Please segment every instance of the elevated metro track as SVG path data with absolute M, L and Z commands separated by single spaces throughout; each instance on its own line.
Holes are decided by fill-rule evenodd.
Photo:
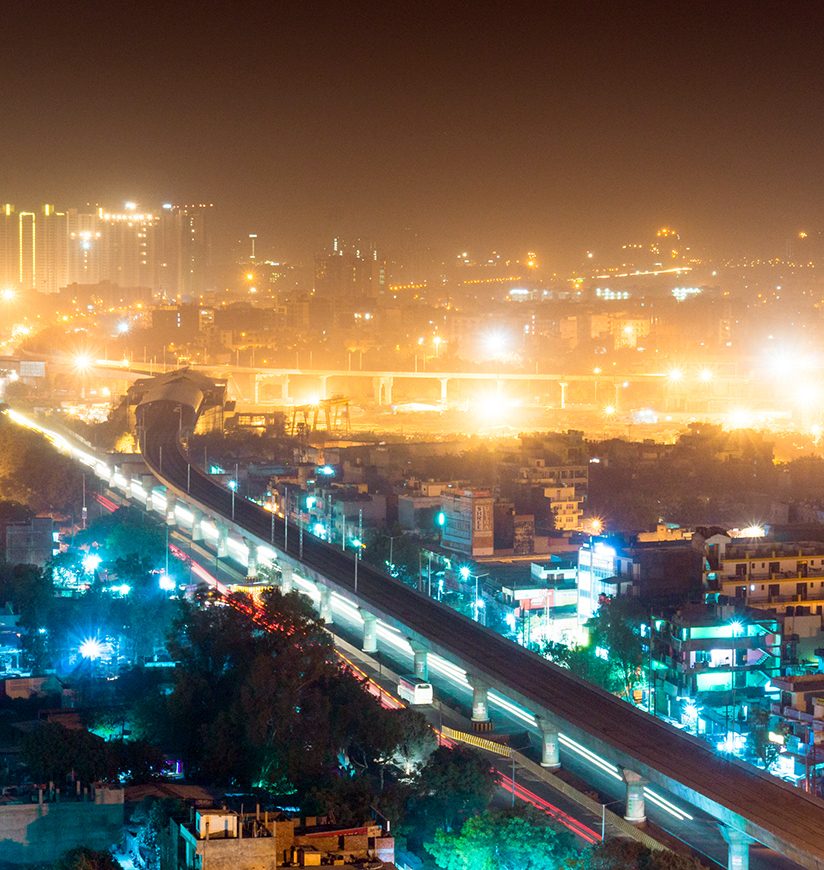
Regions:
M 586 683 L 519 646 L 361 562 L 356 593 L 352 557 L 306 533 L 300 563 L 295 558 L 299 531 L 290 524 L 290 553 L 283 554 L 284 520 L 274 517 L 274 537 L 278 560 L 342 592 L 360 607 L 397 627 L 404 635 L 466 670 L 467 675 L 488 685 L 623 770 L 630 770 L 717 819 L 727 829 L 726 836 L 746 835 L 808 868 L 824 868 L 824 802 L 747 765 L 718 756 L 707 744 L 668 725 Z M 156 400 L 139 408 L 144 458 L 156 477 L 173 492 L 245 535 L 271 547 L 273 515 L 244 499 L 235 498 L 233 517 L 232 494 L 192 467 L 180 444 L 181 415 L 184 429 L 194 424 L 197 408 L 180 411 L 180 403 Z

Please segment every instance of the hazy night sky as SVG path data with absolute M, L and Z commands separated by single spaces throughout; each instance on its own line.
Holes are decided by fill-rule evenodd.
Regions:
M 824 56 L 821 51 L 822 7 L 813 3 L 753 3 L 499 5 L 489 14 L 474 4 L 89 4 L 5 3 L 0 78 L 3 135 L 0 198 L 25 205 L 47 200 L 66 206 L 96 199 L 107 202 L 212 199 L 228 232 L 259 232 L 264 247 L 291 258 L 311 252 L 335 229 L 394 244 L 404 226 L 416 227 L 437 249 L 492 245 L 517 254 L 535 247 L 549 265 L 567 262 L 584 248 L 647 236 L 659 222 L 672 222 L 689 239 L 703 244 L 780 250 L 780 240 L 797 228 L 824 227 Z

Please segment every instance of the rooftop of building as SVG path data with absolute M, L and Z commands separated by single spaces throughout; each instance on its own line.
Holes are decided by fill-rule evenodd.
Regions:
M 746 539 L 746 541 L 731 543 L 726 546 L 724 561 L 757 557 L 773 557 L 820 556 L 824 557 L 824 543 L 816 541 L 799 541 L 783 542 L 770 539 Z
M 824 692 L 824 674 L 805 674 L 803 675 L 793 675 L 773 677 L 771 681 L 774 686 L 784 691 L 793 692 Z
M 743 624 L 775 620 L 774 616 L 757 609 L 709 602 L 710 603 L 691 603 L 680 608 L 671 618 L 672 624 L 684 627 L 713 626 L 719 626 L 736 622 Z

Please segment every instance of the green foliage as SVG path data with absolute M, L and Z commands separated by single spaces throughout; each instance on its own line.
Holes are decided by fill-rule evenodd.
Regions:
M 706 424 L 692 424 L 674 445 L 661 449 L 655 461 L 640 461 L 639 445 L 616 439 L 594 444 L 592 452 L 606 461 L 591 466 L 588 507 L 593 514 L 608 517 L 617 528 L 646 528 L 654 525 L 660 516 L 685 525 L 717 523 L 731 526 L 739 522 L 740 516 L 761 516 L 768 512 L 771 494 L 776 489 L 779 471 L 773 462 L 773 443 L 760 433 L 743 431 L 725 432 L 719 427 Z M 818 494 L 821 490 L 811 487 L 799 490 Z
M 38 631 L 48 625 L 54 610 L 53 588 L 50 573 L 30 565 L 21 565 L 11 566 L 0 562 L 0 605 L 9 604 L 20 617 L 20 625 L 25 631 L 23 638 L 23 649 L 31 666 L 38 671 L 48 663 L 46 637 Z
M 87 529 L 77 533 L 75 540 L 76 546 L 96 546 L 105 560 L 112 563 L 122 559 L 125 566 L 145 565 L 149 568 L 160 567 L 165 557 L 165 528 L 142 511 L 129 507 L 123 507 L 110 514 L 104 514 L 92 521 Z
M 591 642 L 595 646 L 609 650 L 609 661 L 616 669 L 621 682 L 621 688 L 627 699 L 631 699 L 633 688 L 640 682 L 644 660 L 643 643 L 641 635 L 641 624 L 650 620 L 637 599 L 622 596 L 605 601 L 588 624 Z
M 282 792 L 321 790 L 335 792 L 334 781 L 343 773 L 375 784 L 387 762 L 407 743 L 410 753 L 419 737 L 419 722 L 413 715 L 384 710 L 360 683 L 333 661 L 329 637 L 303 599 L 296 594 L 285 596 L 275 589 L 262 600 L 270 620 L 283 630 L 261 631 L 241 612 L 225 606 L 196 607 L 185 603 L 170 638 L 169 651 L 181 665 L 175 670 L 173 695 L 144 706 L 140 731 L 182 757 L 189 776 L 202 781 L 266 788 Z
M 121 864 L 107 851 L 92 850 L 86 847 L 77 847 L 64 854 L 54 865 L 54 870 L 121 870 Z
M 10 501 L 14 500 L 36 512 L 63 511 L 79 511 L 82 472 L 71 459 L 58 453 L 44 437 L 34 432 L 23 428 L 10 421 L 6 415 L 0 415 L 0 499 Z
M 177 799 L 147 797 L 135 812 L 135 819 L 143 821 L 140 831 L 140 846 L 141 854 L 145 856 L 145 862 L 146 870 L 160 870 L 160 833 L 166 830 L 172 818 L 182 818 L 186 812 L 185 804 Z
M 112 775 L 114 768 L 104 741 L 85 730 L 71 730 L 54 723 L 42 723 L 25 735 L 22 742 L 23 758 L 28 767 L 32 777 L 37 782 L 53 781 L 61 784 L 71 771 L 82 781 L 90 781 Z
M 372 535 L 363 554 L 363 559 L 383 571 L 397 575 L 399 579 L 416 588 L 418 584 L 420 563 L 420 539 L 402 532 L 401 527 L 397 525 L 388 531 L 379 531 Z
M 567 867 L 571 870 L 705 870 L 705 865 L 691 856 L 681 855 L 665 849 L 651 850 L 635 841 L 620 839 L 610 839 L 603 843 L 597 844 L 590 849 L 569 860 Z
M 408 803 L 405 823 L 410 841 L 422 842 L 432 838 L 436 830 L 451 831 L 461 825 L 468 817 L 479 814 L 487 807 L 496 788 L 495 775 L 487 760 L 479 753 L 466 747 L 459 746 L 452 749 L 440 747 L 433 752 L 412 783 L 412 794 Z
M 433 842 L 425 844 L 438 865 L 446 870 L 548 870 L 563 867 L 566 859 L 574 853 L 575 846 L 572 835 L 551 825 L 546 816 L 527 806 L 517 811 L 487 811 L 467 819 L 458 833 L 437 831 Z
M 747 749 L 763 766 L 768 771 L 777 759 L 781 751 L 781 746 L 769 739 L 770 730 L 785 736 L 789 731 L 789 727 L 783 723 L 777 723 L 774 729 L 770 727 L 772 718 L 769 711 L 761 707 L 754 706 L 751 710 L 749 718 L 749 732 L 747 738 Z
M 618 692 L 622 686 L 621 676 L 614 662 L 606 660 L 596 655 L 594 645 L 585 647 L 577 646 L 567 646 L 563 644 L 551 641 L 544 641 L 538 649 L 540 654 L 554 663 L 570 670 L 573 674 L 581 679 L 598 686 L 610 692 Z

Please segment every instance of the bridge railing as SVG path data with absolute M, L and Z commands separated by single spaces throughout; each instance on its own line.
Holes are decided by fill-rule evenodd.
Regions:
M 666 847 L 645 832 L 610 810 L 601 803 L 579 790 L 523 754 L 506 745 L 472 733 L 460 731 L 444 725 L 442 730 L 445 737 L 506 758 L 514 758 L 516 764 L 553 789 L 603 821 L 607 825 L 618 834 L 635 840 L 651 850 L 662 850 Z

